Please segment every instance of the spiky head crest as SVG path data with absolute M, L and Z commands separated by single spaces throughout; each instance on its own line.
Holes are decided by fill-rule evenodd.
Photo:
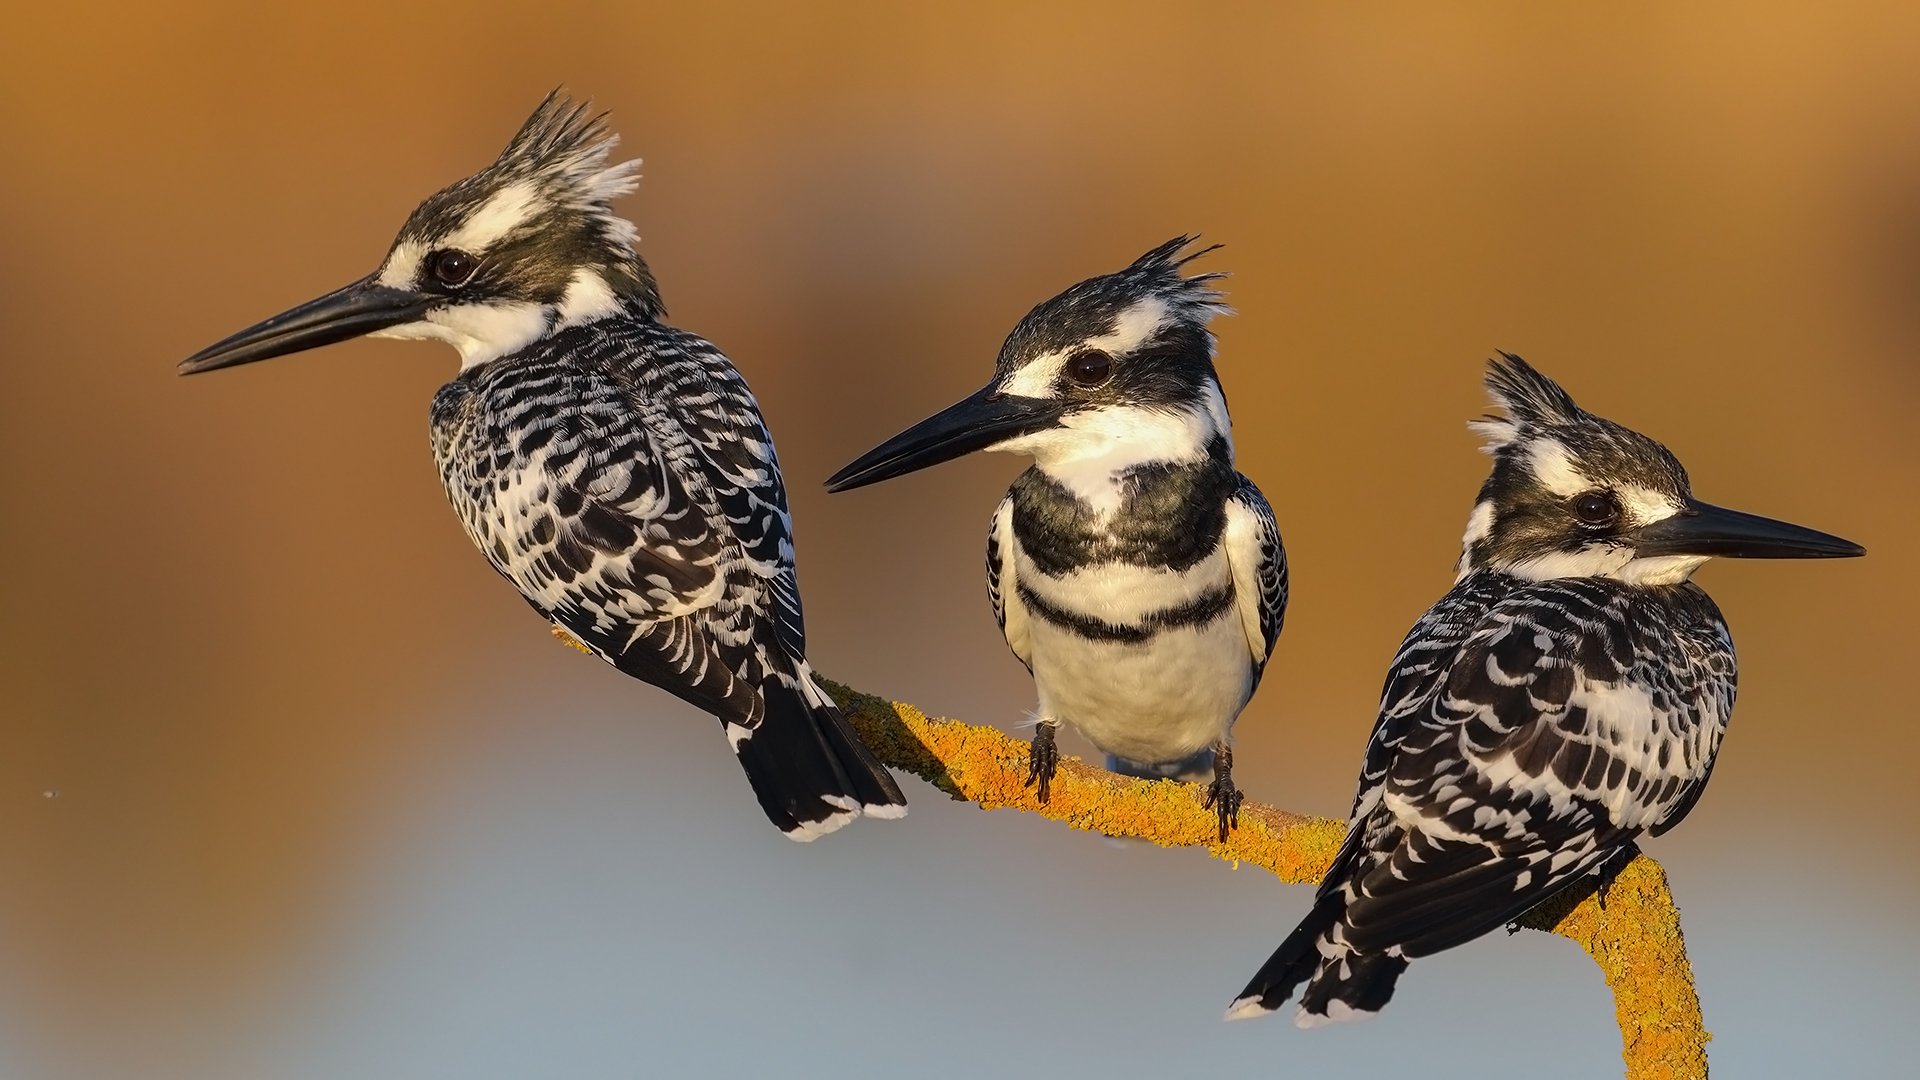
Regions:
M 1493 403 L 1506 413 L 1471 422 L 1469 426 L 1488 440 L 1484 448 L 1496 461 L 1481 490 L 1464 539 L 1460 573 L 1490 565 L 1532 577 L 1614 574 L 1632 560 L 1631 531 L 1683 510 L 1692 492 L 1682 464 L 1660 442 L 1581 409 L 1564 389 L 1516 355 L 1502 352 L 1490 365 L 1485 383 Z M 1599 502 L 1607 504 L 1604 524 L 1582 518 L 1604 516 Z
M 1485 383 L 1489 395 L 1495 405 L 1505 411 L 1505 416 L 1488 416 L 1469 423 L 1469 427 L 1487 438 L 1486 452 L 1492 453 L 1516 441 L 1523 430 L 1580 426 L 1588 417 L 1562 388 L 1516 355 L 1500 352 L 1500 358 L 1490 361 Z
M 1230 420 L 1213 361 L 1215 340 L 1207 325 L 1214 316 L 1231 311 L 1212 284 L 1226 275 L 1216 272 L 1182 278 L 1180 268 L 1212 247 L 1181 257 L 1194 237 L 1182 236 L 1154 248 L 1122 270 L 1083 281 L 1032 309 L 1016 326 L 1001 349 L 989 392 L 999 397 L 1045 401 L 1055 419 L 1051 426 L 996 444 L 993 449 L 1032 454 L 1043 471 L 1098 462 L 1111 473 L 1139 463 L 1187 461 L 1213 454 L 1232 461 Z
M 620 139 L 607 129 L 607 113 L 591 113 L 591 102 L 573 102 L 559 88 L 549 93 L 508 144 L 489 171 L 506 178 L 528 178 L 543 184 L 551 198 L 585 212 L 605 210 L 612 199 L 636 191 L 640 160 L 634 159 L 608 166 L 607 161 Z
M 1484 450 L 1498 458 L 1527 455 L 1549 440 L 1562 444 L 1593 479 L 1644 483 L 1686 495 L 1688 484 L 1684 468 L 1662 443 L 1580 408 L 1563 388 L 1515 354 L 1503 352 L 1491 362 L 1484 383 L 1494 404 L 1504 410 L 1505 416 L 1487 416 L 1468 425 L 1488 440 Z
M 1207 325 L 1214 316 L 1232 311 L 1211 284 L 1227 276 L 1220 272 L 1181 277 L 1181 267 L 1214 247 L 1180 257 L 1180 251 L 1195 239 L 1184 235 L 1154 248 L 1120 271 L 1085 280 L 1036 307 L 1020 320 L 1002 347 L 996 365 L 996 378 L 1005 392 L 1019 396 L 1076 399 L 1088 407 L 1112 404 L 1181 408 L 1196 404 L 1205 393 L 1218 393 L 1213 365 L 1214 339 Z M 1111 377 L 1090 381 L 1071 378 L 1069 361 L 1096 355 L 1111 361 Z
M 1214 341 L 1206 326 L 1213 316 L 1232 313 L 1212 283 L 1228 276 L 1218 272 L 1182 277 L 1179 271 L 1189 262 L 1221 246 L 1215 245 L 1181 257 L 1181 250 L 1196 241 L 1194 236 L 1179 236 L 1145 253 L 1123 270 L 1082 281 L 1031 310 L 1014 328 L 1001 350 L 998 366 L 1002 374 L 1093 339 L 1123 338 L 1127 347 L 1146 341 L 1163 328 L 1185 328 L 1187 338 L 1199 341 L 1210 355 Z
M 1183 250 L 1198 241 L 1198 235 L 1182 235 L 1167 241 L 1142 255 L 1126 268 L 1114 274 L 1084 282 L 1066 295 L 1082 289 L 1097 293 L 1104 291 L 1123 299 L 1131 295 L 1148 295 L 1164 300 L 1173 308 L 1178 317 L 1204 324 L 1216 316 L 1232 314 L 1232 308 L 1225 303 L 1224 294 L 1213 287 L 1214 282 L 1225 280 L 1230 275 L 1222 270 L 1183 277 L 1180 272 L 1187 264 L 1225 245 L 1215 244 L 1181 255 Z
M 493 164 L 425 199 L 404 224 L 380 276 L 394 286 L 429 284 L 427 260 L 437 253 L 453 249 L 471 256 L 477 264 L 469 301 L 500 300 L 563 306 L 569 290 L 583 288 L 583 275 L 592 275 L 584 290 L 608 295 L 633 314 L 657 318 L 664 313 L 652 273 L 634 249 L 635 227 L 612 211 L 611 200 L 636 190 L 639 159 L 607 164 L 619 138 L 608 130 L 605 115 L 555 89 L 541 102 Z

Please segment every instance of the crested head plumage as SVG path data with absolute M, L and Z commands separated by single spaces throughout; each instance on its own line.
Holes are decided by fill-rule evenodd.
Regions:
M 1003 374 L 1092 339 L 1114 344 L 1105 351 L 1124 351 L 1150 341 L 1162 329 L 1178 328 L 1186 345 L 1198 344 L 1211 357 L 1214 339 L 1206 327 L 1213 317 L 1233 312 L 1212 284 L 1228 276 L 1222 271 L 1183 277 L 1180 270 L 1188 263 L 1222 246 L 1217 244 L 1182 256 L 1180 252 L 1198 238 L 1182 235 L 1157 246 L 1120 271 L 1085 280 L 1033 308 L 1013 329 L 1002 348 L 997 366 Z
M 378 269 L 367 277 L 224 340 L 181 363 L 183 373 L 216 370 L 361 336 L 445 341 L 460 351 L 463 371 L 508 356 L 561 331 L 614 317 L 653 321 L 665 315 L 653 277 L 634 247 L 635 229 L 611 210 L 611 200 L 634 189 L 638 160 L 607 164 L 618 138 L 606 129 L 605 117 L 555 91 L 547 96 L 492 165 L 426 198 L 406 221 Z
M 1522 452 L 1541 439 L 1556 439 L 1592 459 L 1594 465 L 1606 464 L 1632 471 L 1639 479 L 1671 487 L 1681 494 L 1688 490 L 1685 469 L 1660 442 L 1580 408 L 1563 388 L 1516 355 L 1504 352 L 1490 363 L 1485 382 L 1491 401 L 1505 412 L 1504 416 L 1489 416 L 1468 423 L 1470 428 L 1488 439 L 1484 451 L 1497 456 Z
M 1542 456 L 1564 455 L 1583 477 L 1597 485 L 1639 485 L 1683 501 L 1692 494 L 1686 471 L 1676 457 L 1660 442 L 1580 408 L 1563 388 L 1516 355 L 1502 352 L 1499 359 L 1490 362 L 1485 382 L 1490 397 L 1507 415 L 1484 417 L 1467 425 L 1488 440 L 1483 450 L 1499 460 L 1526 458 L 1530 465 Z M 1572 482 L 1561 476 L 1559 487 Z
M 1563 388 L 1516 355 L 1503 353 L 1490 364 L 1485 383 L 1491 399 L 1505 414 L 1470 422 L 1470 427 L 1488 440 L 1484 448 L 1496 461 L 1481 491 L 1463 545 L 1460 571 L 1491 565 L 1524 576 L 1617 576 L 1634 562 L 1634 530 L 1686 511 L 1691 497 L 1690 483 L 1682 464 L 1659 442 L 1580 408 Z
M 553 89 L 490 166 L 427 197 L 402 226 L 381 276 L 390 284 L 416 281 L 427 255 L 453 249 L 475 259 L 474 277 L 495 272 L 498 293 L 557 299 L 583 268 L 599 277 L 611 293 L 658 316 L 661 300 L 651 272 L 634 248 L 635 226 L 612 210 L 612 200 L 639 187 L 639 159 L 606 163 L 621 138 L 607 130 L 607 113 L 594 113 L 587 102 L 576 102 Z
M 1214 283 L 1228 276 L 1220 271 L 1182 277 L 1181 268 L 1220 245 L 1180 255 L 1197 238 L 1182 235 L 1152 249 L 1122 270 L 1085 280 L 1033 308 L 1011 331 L 996 360 L 996 382 L 1006 395 L 1061 401 L 1075 413 L 1117 407 L 1163 411 L 1188 411 L 1195 408 L 1218 413 L 1224 431 L 1224 402 L 1215 407 L 1210 402 L 1221 397 L 1214 366 L 1215 340 L 1208 326 L 1214 316 L 1232 313 Z
M 992 381 L 973 396 L 902 433 L 834 475 L 829 488 L 842 491 L 981 449 L 1032 455 L 1043 471 L 1072 466 L 1100 490 L 1100 506 L 1115 487 L 1111 479 L 1138 465 L 1185 463 L 1211 456 L 1232 461 L 1231 424 L 1214 364 L 1215 339 L 1207 326 L 1215 316 L 1232 312 L 1214 285 L 1225 273 L 1180 274 L 1185 265 L 1220 245 L 1182 255 L 1196 237 L 1182 235 L 1152 249 L 1121 270 L 1082 281 L 1032 309 L 1013 329 L 999 352 Z
M 1813 530 L 1695 500 L 1685 468 L 1660 442 L 1579 408 L 1560 386 L 1515 355 L 1504 353 L 1490 363 L 1486 389 L 1506 415 L 1470 422 L 1486 439 L 1495 464 L 1469 519 L 1458 569 L 1460 578 L 1484 568 L 1535 580 L 1582 577 L 1608 578 L 1640 587 L 1678 585 L 1710 557 L 1771 558 L 1849 557 L 1864 554 L 1859 545 Z
M 653 276 L 634 248 L 635 226 L 612 211 L 611 200 L 636 190 L 639 159 L 607 164 L 619 138 L 607 129 L 606 116 L 554 90 L 542 101 L 492 165 L 426 198 L 404 224 L 378 277 L 392 287 L 464 289 L 470 301 L 502 299 L 563 306 L 569 290 L 576 290 L 575 308 L 605 308 L 610 299 L 638 314 L 656 318 L 664 313 Z M 452 261 L 451 272 L 434 262 L 438 257 Z

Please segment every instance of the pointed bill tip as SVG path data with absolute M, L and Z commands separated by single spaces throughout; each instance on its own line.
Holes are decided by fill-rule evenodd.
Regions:
M 354 338 L 421 318 L 435 299 L 420 293 L 380 285 L 370 276 L 249 327 L 194 354 L 176 366 L 178 374 L 190 375 L 256 362 Z
M 1861 557 L 1866 553 L 1863 546 L 1825 532 L 1689 499 L 1686 510 L 1641 528 L 1634 539 L 1637 555 L 1693 555 L 1738 558 L 1793 559 Z
M 891 438 L 833 474 L 824 484 L 829 492 L 837 493 L 873 484 L 948 461 L 1017 436 L 1055 425 L 1063 413 L 1065 404 L 1048 399 L 1017 397 L 999 392 L 994 383 Z

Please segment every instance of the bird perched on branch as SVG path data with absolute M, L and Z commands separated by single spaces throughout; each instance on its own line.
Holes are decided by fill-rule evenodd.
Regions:
M 988 592 L 1006 641 L 1035 678 L 1039 700 L 1028 782 L 1045 802 L 1058 760 L 1054 729 L 1069 722 L 1106 755 L 1109 769 L 1142 776 L 1182 776 L 1212 767 L 1208 798 L 1224 841 L 1243 797 L 1233 782 L 1229 730 L 1256 687 L 1282 626 L 1287 596 L 1287 564 L 1274 514 L 1254 484 L 1235 470 L 1228 412 L 1213 363 L 1212 317 L 1227 310 L 1211 284 L 1223 274 L 1181 275 L 1191 237 L 1177 237 L 1118 272 L 1087 280 L 1031 310 L 1002 346 L 993 380 L 978 392 L 889 440 L 830 477 L 828 489 L 844 492 L 983 449 L 1032 455 L 1036 463 L 1018 477 L 992 517 L 987 552 Z
M 540 614 L 604 660 L 717 716 L 766 814 L 789 838 L 810 841 L 860 816 L 901 817 L 905 799 L 819 686 L 807 662 L 789 513 L 771 438 L 745 381 L 715 345 L 668 325 L 652 273 L 633 248 L 635 228 L 610 210 L 610 201 L 635 189 L 638 161 L 607 164 L 616 141 L 603 119 L 556 92 L 546 98 L 491 166 L 427 198 L 408 219 L 378 270 L 357 282 L 231 336 L 181 363 L 185 375 L 241 365 L 364 335 L 446 341 L 461 353 L 461 373 L 434 396 L 430 417 L 433 455 L 448 495 L 470 539 Z
M 1566 886 L 1604 890 L 1637 852 L 1636 837 L 1666 833 L 1688 814 L 1706 786 L 1735 698 L 1735 656 L 1727 626 L 1713 601 L 1688 577 L 1710 557 L 1808 558 L 1862 556 L 1863 548 L 1831 535 L 1697 501 L 1681 464 L 1659 442 L 1580 409 L 1561 387 L 1517 357 L 1505 354 L 1491 365 L 1486 387 L 1506 416 L 1474 422 L 1495 462 L 1468 521 L 1455 586 L 1410 630 L 1389 671 L 1344 844 L 1319 888 L 1313 908 L 1230 1007 L 1229 1020 L 1272 1012 L 1305 983 L 1295 1019 L 1303 1027 L 1369 1018 L 1387 1003 L 1408 961 L 1460 945 L 1507 923 Z

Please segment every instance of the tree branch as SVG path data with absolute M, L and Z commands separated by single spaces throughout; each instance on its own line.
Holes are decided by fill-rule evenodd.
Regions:
M 1013 807 L 1109 836 L 1144 839 L 1166 847 L 1202 846 L 1215 858 L 1253 863 L 1291 884 L 1317 883 L 1331 863 L 1345 835 L 1344 822 L 1292 813 L 1248 802 L 1241 807 L 1239 826 L 1223 844 L 1217 840 L 1217 816 L 1202 807 L 1202 785 L 1123 777 L 1063 758 L 1045 806 L 1026 785 L 1028 745 L 993 729 L 929 717 L 910 705 L 894 703 L 821 679 L 859 734 L 881 762 L 925 779 L 955 798 L 988 808 Z M 1661 866 L 1643 855 L 1634 859 L 1611 885 L 1604 909 L 1590 890 L 1568 890 L 1527 913 L 1515 925 L 1552 932 L 1575 941 L 1599 964 L 1614 995 L 1628 1080 L 1692 1080 L 1707 1077 L 1706 1033 L 1675 907 Z

